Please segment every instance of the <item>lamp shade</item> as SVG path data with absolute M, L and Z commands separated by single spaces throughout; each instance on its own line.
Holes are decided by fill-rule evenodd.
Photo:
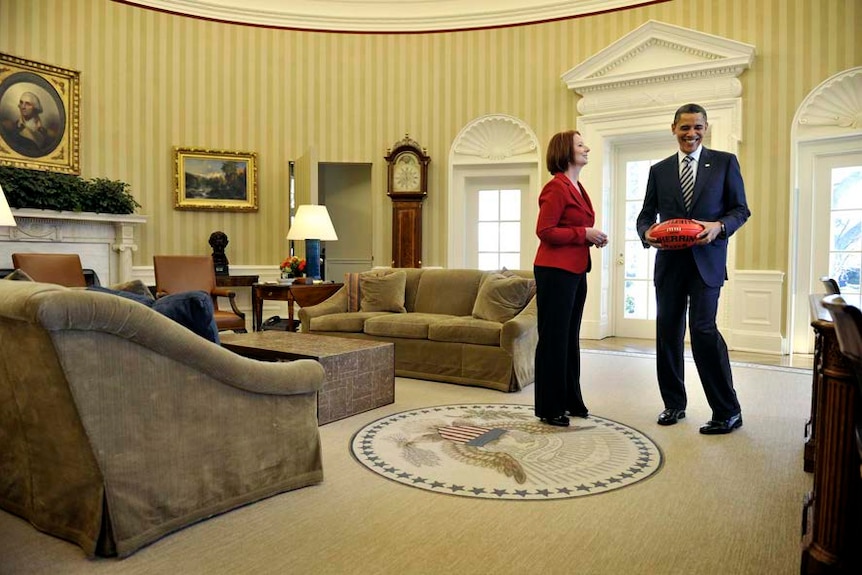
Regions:
M 293 222 L 285 239 L 291 240 L 314 239 L 326 241 L 332 241 L 338 239 L 326 207 L 322 205 L 300 205 L 297 209 Z
M 7 226 L 12 227 L 17 225 L 7 201 L 5 195 L 2 190 L 2 186 L 0 186 L 0 226 Z

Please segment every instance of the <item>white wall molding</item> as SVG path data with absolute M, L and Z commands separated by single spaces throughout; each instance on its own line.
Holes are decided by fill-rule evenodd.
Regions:
M 791 129 L 790 167 L 791 171 L 790 214 L 791 245 L 789 251 L 787 313 L 789 344 L 787 353 L 812 353 L 814 340 L 809 320 L 808 294 L 820 292 L 819 277 L 828 271 L 828 262 L 817 261 L 812 248 L 822 232 L 817 230 L 819 220 L 815 220 L 819 205 L 829 201 L 829 190 L 818 186 L 816 168 L 822 160 L 859 150 L 862 137 L 862 66 L 848 69 L 832 76 L 813 89 L 798 107 Z
M 597 225 L 612 237 L 620 237 L 614 212 L 619 193 L 623 193 L 624 184 L 613 180 L 614 169 L 622 147 L 640 141 L 669 136 L 674 112 L 679 106 L 688 102 L 697 102 L 707 109 L 710 125 L 707 137 L 709 147 L 737 154 L 742 132 L 742 88 L 737 76 L 752 64 L 755 50 L 753 46 L 689 29 L 654 21 L 649 21 L 566 72 L 562 77 L 570 89 L 580 94 L 578 128 L 590 148 L 590 168 L 582 173 L 581 180 L 593 199 Z M 600 287 L 589 291 L 582 328 L 582 338 L 597 339 L 614 335 L 614 252 L 607 250 L 593 251 L 593 269 L 589 282 Z M 731 323 L 737 304 L 735 278 L 736 253 L 735 244 L 731 239 L 727 264 L 731 279 L 724 286 L 717 319 L 730 347 L 735 349 L 736 335 Z
M 786 354 L 786 339 L 782 333 L 782 296 L 785 272 L 774 270 L 737 270 L 733 272 L 734 282 L 733 291 L 723 291 L 722 299 L 733 298 L 731 321 L 725 334 L 729 340 L 732 338 L 734 350 L 771 354 Z
M 755 49 L 751 45 L 685 28 L 651 20 L 563 74 L 562 79 L 570 89 L 584 97 L 578 102 L 578 110 L 583 114 L 588 114 L 679 104 L 688 101 L 736 98 L 741 96 L 742 86 L 737 77 L 753 63 Z
M 532 128 L 518 118 L 502 114 L 490 114 L 476 118 L 465 125 L 454 139 L 449 153 L 448 164 L 448 214 L 447 218 L 448 234 L 447 259 L 446 268 L 461 268 L 468 267 L 465 247 L 467 243 L 466 218 L 468 197 L 466 190 L 471 179 L 491 176 L 516 178 L 527 177 L 530 197 L 525 199 L 521 217 L 530 233 L 523 236 L 521 246 L 522 262 L 529 258 L 530 264 L 538 242 L 532 230 L 538 214 L 537 199 L 542 184 L 541 180 L 542 158 L 538 140 Z

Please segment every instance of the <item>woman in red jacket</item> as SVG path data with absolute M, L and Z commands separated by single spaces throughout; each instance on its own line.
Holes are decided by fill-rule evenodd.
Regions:
M 554 177 L 544 187 L 539 197 L 539 212 L 536 230 L 540 243 L 534 262 L 534 273 L 537 286 L 538 342 L 535 359 L 535 414 L 543 421 L 554 426 L 569 426 L 569 416 L 588 417 L 588 410 L 581 395 L 579 334 L 587 290 L 586 276 L 591 267 L 589 248 L 593 246 L 601 248 L 607 244 L 607 235 L 595 227 L 595 215 L 589 196 L 578 180 L 581 169 L 587 164 L 589 149 L 578 131 L 566 131 L 553 136 L 548 146 L 546 162 L 548 170 Z

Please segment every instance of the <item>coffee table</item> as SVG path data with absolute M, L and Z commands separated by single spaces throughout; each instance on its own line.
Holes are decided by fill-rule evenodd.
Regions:
M 222 346 L 245 357 L 268 361 L 289 361 L 299 359 L 313 359 L 320 362 L 326 373 L 322 388 L 318 395 L 318 421 L 321 425 L 389 404 L 394 403 L 394 344 L 354 339 L 279 331 L 266 331 L 242 334 L 224 333 L 220 334 Z

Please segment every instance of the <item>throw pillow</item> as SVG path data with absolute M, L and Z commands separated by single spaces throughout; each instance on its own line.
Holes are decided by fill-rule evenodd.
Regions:
M 360 289 L 361 295 L 360 310 L 364 312 L 384 311 L 406 313 L 405 302 L 405 293 L 407 274 L 403 271 L 396 271 L 382 275 L 375 273 L 366 273 L 360 274 Z
M 147 285 L 142 281 L 138 279 L 128 281 L 116 284 L 111 286 L 111 289 L 119 291 L 133 293 L 151 301 L 149 302 L 155 301 L 155 297 Z
M 220 344 L 217 325 L 214 316 L 214 308 L 210 295 L 203 291 L 188 291 L 164 296 L 155 300 L 152 304 L 153 309 L 177 322 L 199 335 L 215 343 Z
M 20 269 L 16 269 L 7 275 L 3 278 L 7 280 L 18 281 L 35 281 L 27 273 Z
M 527 298 L 527 304 L 535 296 L 536 290 L 536 284 L 534 279 L 530 279 L 530 291 Z M 522 277 L 508 269 L 504 266 L 498 273 L 499 273 L 506 277 Z
M 480 287 L 472 312 L 473 318 L 504 323 L 512 319 L 524 308 L 529 300 L 532 280 L 514 275 L 507 277 L 502 274 L 490 274 Z

